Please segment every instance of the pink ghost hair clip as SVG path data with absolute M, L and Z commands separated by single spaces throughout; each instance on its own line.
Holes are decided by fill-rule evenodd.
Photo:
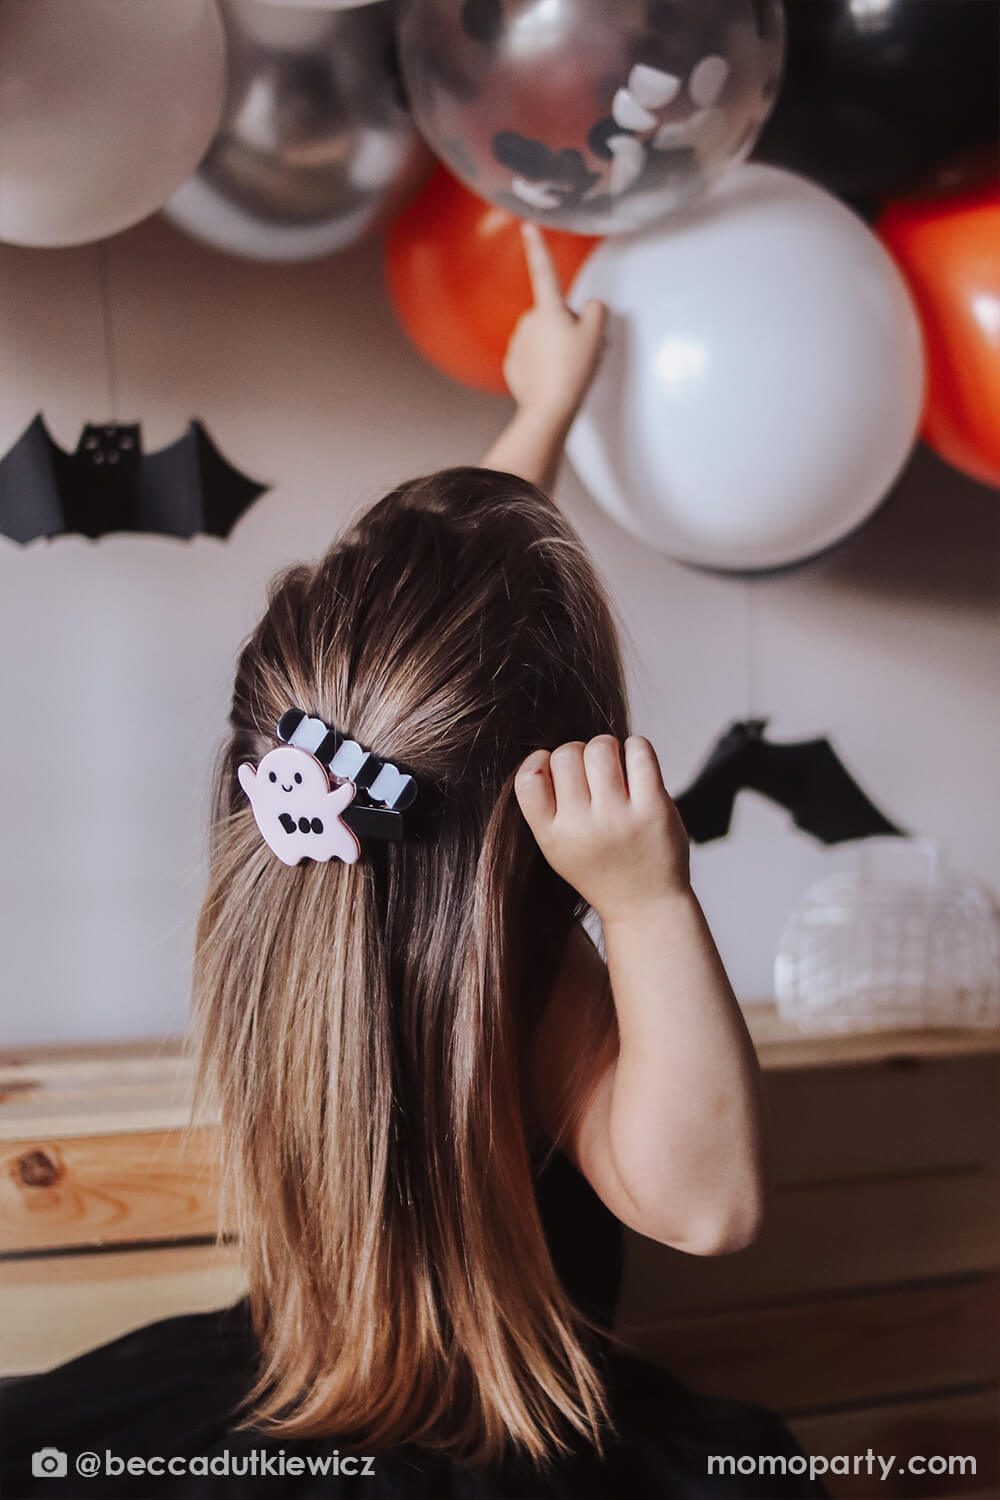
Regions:
M 268 846 L 285 865 L 294 866 L 303 860 L 356 862 L 361 852 L 359 836 L 398 840 L 403 836 L 402 811 L 413 803 L 417 789 L 415 779 L 299 709 L 283 713 L 276 730 L 279 746 L 266 753 L 256 768 L 248 762 L 240 764 L 236 775 L 251 804 L 257 825 Z
M 340 817 L 357 792 L 350 780 L 332 789 L 327 772 L 318 760 L 305 750 L 281 746 L 266 753 L 256 769 L 247 762 L 238 767 L 239 782 L 250 801 L 259 830 L 272 851 L 287 865 L 298 865 L 304 857 L 321 863 L 337 857 L 346 863 L 354 863 L 360 855 L 360 842 Z

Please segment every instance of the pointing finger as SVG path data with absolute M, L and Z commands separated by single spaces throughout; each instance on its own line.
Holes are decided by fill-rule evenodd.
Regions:
M 563 294 L 555 266 L 541 231 L 535 224 L 526 222 L 521 226 L 533 296 L 536 307 L 562 306 Z

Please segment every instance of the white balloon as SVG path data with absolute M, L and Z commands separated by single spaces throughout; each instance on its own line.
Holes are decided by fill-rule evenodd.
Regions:
M 584 264 L 572 290 L 573 305 L 598 297 L 611 308 L 609 347 L 567 443 L 572 464 L 594 498 L 632 534 L 681 561 L 722 569 L 753 570 L 789 564 L 820 551 L 858 526 L 884 498 L 915 442 L 923 402 L 924 368 L 920 327 L 906 286 L 886 251 L 861 220 L 822 188 L 794 174 L 761 165 L 738 166 L 703 203 L 639 237 L 607 239 Z
M 225 95 L 225 42 L 216 0 L 5 0 L 0 5 L 0 240 L 21 245 L 55 247 L 90 242 L 118 232 L 155 212 L 194 170 L 215 133 Z

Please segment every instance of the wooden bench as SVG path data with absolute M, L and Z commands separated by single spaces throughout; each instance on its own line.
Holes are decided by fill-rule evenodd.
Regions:
M 978 1471 L 963 1477 L 827 1477 L 834 1497 L 998 1497 L 996 1452 L 1000 1337 L 1000 1033 L 903 1033 L 814 1040 L 784 1026 L 769 1006 L 747 1012 L 763 1067 L 774 1164 L 774 1191 L 766 1228 L 756 1245 L 733 1256 L 695 1259 L 631 1235 L 619 1329 L 632 1345 L 703 1390 L 760 1401 L 783 1413 L 808 1451 L 820 1454 L 971 1455 Z M 217 1244 L 216 1134 L 211 1121 L 188 1130 L 193 1065 L 177 1043 L 0 1052 L 0 1375 L 41 1370 L 153 1319 L 225 1305 L 241 1295 L 244 1283 L 235 1247 Z

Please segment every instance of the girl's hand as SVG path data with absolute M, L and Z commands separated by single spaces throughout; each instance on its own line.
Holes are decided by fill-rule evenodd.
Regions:
M 603 344 L 606 309 L 600 301 L 588 300 L 578 316 L 564 301 L 558 275 L 541 232 L 535 224 L 524 223 L 522 230 L 535 305 L 518 320 L 507 350 L 503 371 L 509 390 L 520 407 L 541 414 L 554 423 L 568 425 L 574 417 L 595 372 Z
M 624 772 L 619 742 L 607 734 L 588 741 L 563 744 L 552 752 L 535 750 L 520 766 L 514 783 L 517 801 L 546 860 L 595 910 L 605 925 L 640 916 L 665 898 L 689 891 L 689 845 L 680 816 L 665 788 L 655 751 L 647 739 L 631 736 L 624 744 Z

